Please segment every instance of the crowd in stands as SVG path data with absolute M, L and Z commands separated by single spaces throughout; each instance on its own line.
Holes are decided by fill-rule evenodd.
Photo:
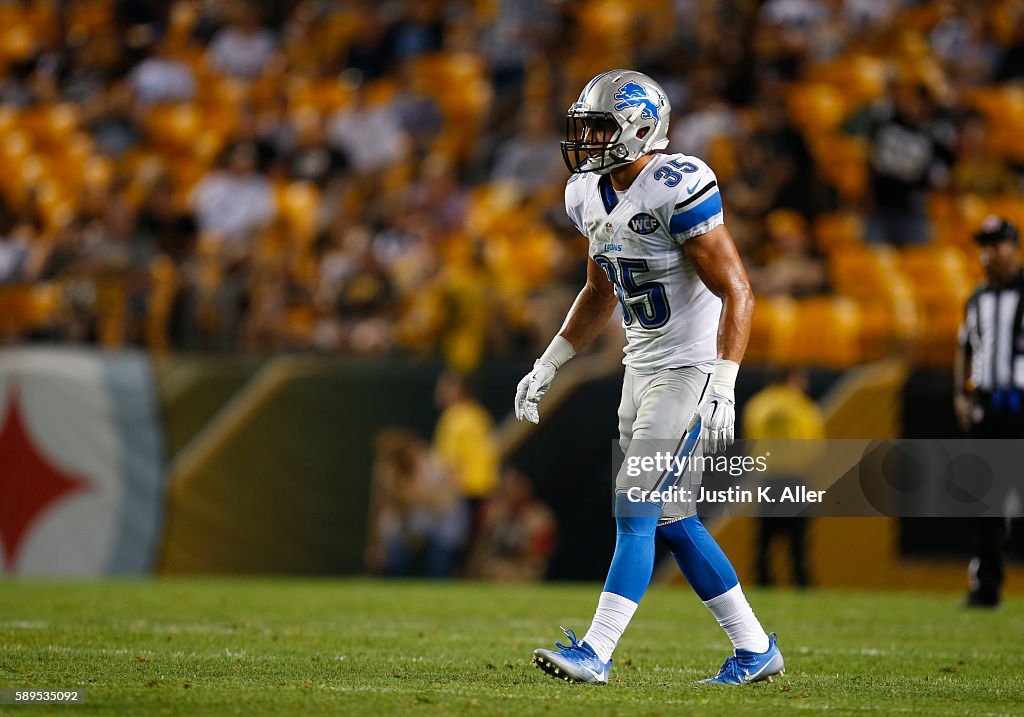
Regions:
M 385 429 L 377 435 L 371 486 L 365 566 L 368 573 L 391 577 L 428 576 L 434 578 L 466 577 L 502 581 L 532 581 L 544 578 L 555 546 L 556 526 L 553 511 L 535 495 L 531 479 L 510 465 L 502 466 L 492 417 L 475 396 L 471 378 L 451 370 L 440 375 L 435 390 L 435 403 L 440 413 L 431 444 L 409 429 L 394 427 Z
M 891 0 L 271 0 L 36 0 L 0 4 L 0 341 L 40 340 L 188 351 L 316 351 L 357 355 L 400 351 L 442 356 L 455 368 L 471 369 L 490 356 L 532 356 L 555 330 L 583 277 L 585 244 L 563 215 L 562 190 L 566 176 L 558 148 L 567 107 L 590 76 L 613 66 L 648 72 L 665 86 L 673 105 L 670 151 L 698 154 L 716 169 L 728 220 L 759 296 L 754 359 L 842 365 L 906 347 L 944 363 L 975 270 L 967 239 L 990 210 L 1024 219 L 1020 196 L 1024 146 L 1024 3 Z

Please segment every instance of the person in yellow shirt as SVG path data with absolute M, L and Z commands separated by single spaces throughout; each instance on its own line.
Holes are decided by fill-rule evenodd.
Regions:
M 807 375 L 805 369 L 788 369 L 748 401 L 743 414 L 743 437 L 748 440 L 812 441 L 826 438 L 824 420 L 818 405 L 807 395 Z M 808 519 L 799 517 L 761 517 L 757 544 L 758 582 L 762 585 L 773 584 L 769 563 L 769 549 L 776 536 L 788 537 L 794 581 L 804 588 L 810 581 L 806 565 L 806 532 Z M 772 462 L 772 479 L 804 482 L 803 474 L 810 446 L 794 445 L 793 450 L 782 451 Z
M 498 450 L 493 435 L 493 420 L 489 413 L 475 398 L 468 377 L 448 370 L 439 377 L 435 390 L 435 404 L 442 411 L 434 431 L 433 445 L 435 453 L 445 466 L 453 475 L 471 512 L 470 547 L 478 531 L 481 504 L 493 494 L 498 484 L 500 469 Z

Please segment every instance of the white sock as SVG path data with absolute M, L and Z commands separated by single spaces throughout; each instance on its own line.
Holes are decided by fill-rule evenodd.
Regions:
M 704 602 L 732 642 L 734 648 L 759 653 L 765 652 L 769 645 L 768 637 L 751 608 L 739 584 L 718 596 Z
M 637 608 L 638 604 L 626 598 L 610 592 L 602 592 L 599 599 L 599 603 L 589 630 L 583 639 L 597 654 L 603 663 L 608 661 Z

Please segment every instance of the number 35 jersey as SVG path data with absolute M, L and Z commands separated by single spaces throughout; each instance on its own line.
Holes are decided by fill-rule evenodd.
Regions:
M 589 240 L 589 256 L 605 271 L 615 288 L 621 306 L 627 341 L 623 363 L 636 373 L 645 374 L 683 366 L 697 366 L 710 371 L 717 354 L 717 333 L 722 303 L 704 284 L 682 250 L 684 242 L 723 224 L 722 202 L 715 175 L 703 161 L 689 155 L 657 155 L 647 164 L 626 192 L 615 191 L 608 176 L 590 173 L 573 175 L 566 186 L 565 201 L 569 219 Z

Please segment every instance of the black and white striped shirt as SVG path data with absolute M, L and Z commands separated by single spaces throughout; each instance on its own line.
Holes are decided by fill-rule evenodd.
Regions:
M 1024 389 L 1024 281 L 1024 270 L 1014 282 L 1003 288 L 995 288 L 986 283 L 979 287 L 969 298 L 966 307 L 965 320 L 959 331 L 960 346 L 969 348 L 971 356 L 971 379 L 977 389 L 988 392 L 1011 388 Z

